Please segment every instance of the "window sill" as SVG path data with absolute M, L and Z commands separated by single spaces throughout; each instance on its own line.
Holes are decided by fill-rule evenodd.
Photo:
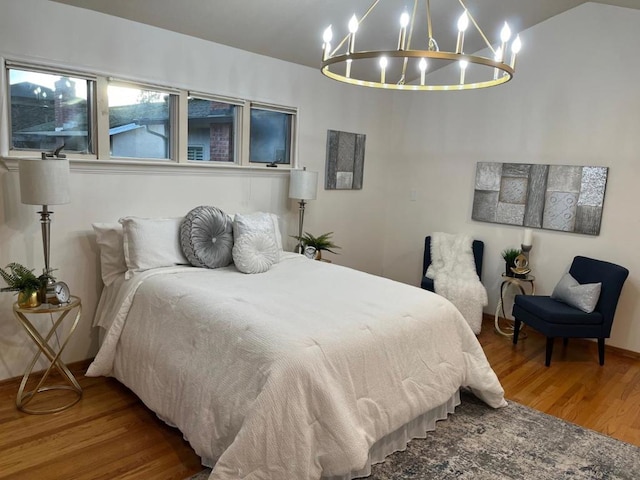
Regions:
M 245 175 L 247 171 L 262 176 L 273 176 L 288 175 L 291 169 L 290 167 L 280 167 L 254 166 L 214 164 L 203 164 L 199 162 L 179 163 L 171 161 L 143 160 L 90 160 L 69 158 L 71 172 L 107 174 L 144 174 L 191 175 L 209 174 L 216 175 Z M 3 157 L 0 160 L 7 170 L 13 172 L 18 170 L 19 157 Z

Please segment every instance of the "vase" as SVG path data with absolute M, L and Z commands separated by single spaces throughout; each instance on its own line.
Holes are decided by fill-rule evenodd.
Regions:
M 33 308 L 38 307 L 41 303 L 39 297 L 39 292 L 37 291 L 28 293 L 26 292 L 18 292 L 18 306 L 21 308 Z
M 314 258 L 316 260 L 322 260 L 322 257 L 321 250 L 316 250 L 316 252 Z
M 513 267 L 514 265 L 507 262 L 505 262 L 505 275 L 509 277 L 514 277 L 515 275 L 515 274 L 511 269 L 512 265 Z

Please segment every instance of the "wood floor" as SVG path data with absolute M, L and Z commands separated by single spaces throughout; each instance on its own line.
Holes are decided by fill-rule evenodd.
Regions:
M 18 387 L 18 381 L 0 382 L 0 479 L 40 480 L 125 479 L 183 479 L 201 470 L 199 460 L 177 430 L 169 427 L 159 420 L 128 390 L 113 379 L 83 377 L 85 363 L 74 369 L 84 390 L 82 401 L 66 411 L 50 415 L 29 415 L 18 412 L 15 407 L 15 397 Z M 511 340 L 494 333 L 493 324 L 486 320 L 479 338 L 489 360 L 505 388 L 507 398 L 633 444 L 640 445 L 640 360 L 608 351 L 604 368 L 598 365 L 596 345 L 582 341 L 571 341 L 565 349 L 559 341 L 550 368 L 544 366 L 545 339 L 534 332 L 528 331 L 528 337 L 512 348 Z M 60 401 L 53 394 L 46 402 Z

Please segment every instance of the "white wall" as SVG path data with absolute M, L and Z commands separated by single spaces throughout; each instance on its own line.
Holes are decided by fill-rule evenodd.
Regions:
M 530 256 L 538 294 L 549 294 L 576 254 L 590 256 L 622 265 L 631 270 L 620 300 L 609 344 L 640 353 L 639 303 L 640 267 L 640 216 L 637 211 L 640 143 L 640 64 L 637 60 L 637 47 L 640 43 L 640 11 L 588 3 L 521 33 L 524 46 L 520 54 L 515 79 L 505 86 L 474 92 L 411 94 L 394 99 L 394 127 L 399 169 L 391 190 L 384 260 L 384 275 L 408 283 L 419 284 L 424 236 L 436 231 L 469 233 L 485 242 L 483 281 L 491 298 L 486 313 L 495 312 L 501 273 L 505 267 L 499 253 L 506 247 L 517 247 L 521 242 L 524 228 L 471 221 L 476 162 L 480 161 L 580 165 L 600 165 L 610 167 L 600 236 L 590 236 L 534 229 L 533 249 Z M 417 202 L 410 201 L 410 190 L 417 192 Z
M 391 98 L 377 92 L 342 85 L 324 78 L 316 70 L 260 56 L 117 18 L 44 0 L 0 0 L 0 56 L 37 62 L 41 61 L 123 78 L 136 78 L 147 82 L 298 107 L 298 155 L 301 166 L 320 172 L 318 199 L 308 203 L 304 229 L 317 234 L 334 231 L 334 240 L 342 247 L 342 256 L 332 256 L 334 262 L 379 274 L 382 268 L 383 219 L 380 215 L 385 205 L 389 152 L 387 119 L 379 113 L 389 110 Z M 255 172 L 219 171 L 208 174 L 169 173 L 141 174 L 89 171 L 78 164 L 72 166 L 71 184 L 72 204 L 55 207 L 52 228 L 52 267 L 57 268 L 57 276 L 68 283 L 73 293 L 83 298 L 83 320 L 62 357 L 68 362 L 89 358 L 95 354 L 97 342 L 91 323 L 100 291 L 97 253 L 90 223 L 115 221 L 122 216 L 180 216 L 200 204 L 217 206 L 228 212 L 271 211 L 280 214 L 285 226 L 285 234 L 297 234 L 297 204 L 287 198 L 288 176 L 284 171 Z M 43 263 L 38 208 L 20 204 L 17 172 L 0 167 L 0 266 L 16 261 L 40 270 Z M 323 187 L 327 128 L 367 134 L 364 189 L 360 191 L 325 191 Z M 21 375 L 35 350 L 10 311 L 15 297 L 7 293 L 0 295 L 0 379 Z M 7 131 L 4 116 L 0 131 Z M 295 242 L 285 237 L 291 249 Z

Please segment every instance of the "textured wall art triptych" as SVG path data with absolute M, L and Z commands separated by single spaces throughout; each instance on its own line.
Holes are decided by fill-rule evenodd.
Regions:
M 325 183 L 325 189 L 329 190 L 352 189 L 362 189 L 365 145 L 366 135 L 331 130 L 327 130 L 327 151 Z
M 481 221 L 594 235 L 599 235 L 608 171 L 608 167 L 524 164 L 508 163 L 478 162 L 476 174 L 472 219 Z

